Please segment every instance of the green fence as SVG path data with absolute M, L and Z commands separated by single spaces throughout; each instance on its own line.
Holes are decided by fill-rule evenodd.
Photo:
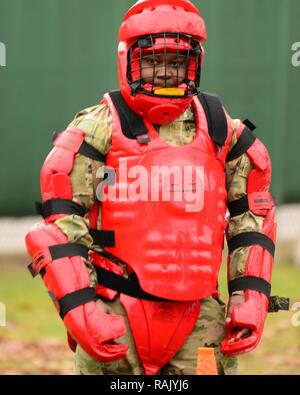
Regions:
M 39 174 L 41 165 L 51 146 L 52 131 L 64 129 L 77 111 L 98 102 L 105 91 L 117 88 L 116 56 L 118 27 L 125 11 L 135 1 L 107 0 L 0 0 L 0 40 L 6 47 L 6 67 L 0 66 L 0 175 L 1 179 L 0 206 L 0 215 L 24 215 L 33 213 L 33 201 L 39 199 Z M 300 67 L 293 67 L 291 45 L 300 40 L 300 30 L 299 26 L 300 0 L 219 0 L 193 1 L 202 12 L 207 24 L 208 38 L 202 84 L 204 90 L 218 93 L 232 117 L 248 118 L 258 125 L 257 134 L 269 149 L 273 165 L 273 177 L 272 190 L 281 202 L 300 200 L 300 184 L 298 180 L 300 135 L 298 129 Z

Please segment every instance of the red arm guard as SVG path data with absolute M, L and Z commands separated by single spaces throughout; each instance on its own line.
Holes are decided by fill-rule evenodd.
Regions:
M 271 163 L 269 155 L 263 143 L 256 138 L 248 150 L 246 151 L 251 160 L 254 169 L 249 174 L 247 184 L 247 196 L 241 199 L 239 203 L 243 201 L 243 205 L 239 204 L 239 208 L 237 209 L 237 201 L 233 203 L 232 208 L 236 215 L 241 213 L 241 207 L 244 205 L 242 212 L 250 210 L 256 215 L 265 217 L 261 231 L 261 233 L 253 232 L 241 233 L 229 240 L 228 233 L 227 236 L 229 252 L 231 252 L 237 248 L 251 245 L 246 265 L 246 270 L 244 276 L 231 280 L 230 275 L 230 255 L 228 255 L 228 266 L 229 288 L 230 293 L 236 290 L 245 290 L 245 302 L 241 305 L 234 307 L 232 311 L 232 318 L 230 323 L 226 324 L 228 337 L 221 343 L 221 350 L 229 356 L 239 354 L 253 350 L 258 344 L 261 338 L 268 308 L 273 261 L 276 236 L 275 210 L 273 198 L 269 191 L 271 179 Z M 228 342 L 229 338 L 234 337 L 236 329 L 242 327 L 248 327 L 252 331 L 249 337 L 230 343 Z
M 31 270 L 34 275 L 40 273 L 57 308 L 71 337 L 93 358 L 100 361 L 111 361 L 126 356 L 127 346 L 112 342 L 117 338 L 125 334 L 126 330 L 123 317 L 101 312 L 97 307 L 95 301 L 97 297 L 94 289 L 90 287 L 90 279 L 88 270 L 82 258 L 88 259 L 88 248 L 79 244 L 70 244 L 66 236 L 53 222 L 57 219 L 67 215 L 72 203 L 72 188 L 69 176 L 73 168 L 75 155 L 85 144 L 83 131 L 76 129 L 64 131 L 56 139 L 55 146 L 48 156 L 43 166 L 41 174 L 41 191 L 44 202 L 65 202 L 69 200 L 68 208 L 65 213 L 62 209 L 58 214 L 47 215 L 44 223 L 35 225 L 26 236 L 27 249 L 33 260 Z

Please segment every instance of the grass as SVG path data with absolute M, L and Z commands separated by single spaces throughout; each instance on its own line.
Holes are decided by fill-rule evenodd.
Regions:
M 21 256 L 16 257 L 1 257 L 0 272 L 0 302 L 4 303 L 6 307 L 6 319 L 7 323 L 6 327 L 0 328 L 0 335 L 8 339 L 23 340 L 44 339 L 42 338 L 53 339 L 65 339 L 65 328 L 63 322 L 61 321 L 55 308 L 40 277 L 32 278 L 26 266 L 29 263 L 28 258 Z
M 0 266 L 0 302 L 6 305 L 6 317 L 7 323 L 6 327 L 0 327 L 0 340 L 5 341 L 13 341 L 26 344 L 54 341 L 65 345 L 66 336 L 65 327 L 60 319 L 43 283 L 39 277 L 32 279 L 26 267 L 29 259 L 23 256 L 7 257 L 2 256 Z M 300 327 L 294 327 L 290 321 L 295 311 L 288 312 L 270 313 L 267 318 L 263 338 L 258 348 L 254 351 L 240 357 L 240 373 L 245 374 L 300 374 Z M 300 301 L 300 268 L 289 265 L 282 265 L 273 269 L 272 295 L 289 296 L 293 302 Z M 227 299 L 225 265 L 223 265 L 220 277 L 220 289 L 223 300 Z M 8 361 L 11 370 L 14 370 L 14 361 Z M 0 371 L 5 368 L 0 363 Z M 67 358 L 72 358 L 71 353 Z

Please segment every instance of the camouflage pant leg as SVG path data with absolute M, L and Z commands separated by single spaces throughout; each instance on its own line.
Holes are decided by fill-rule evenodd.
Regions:
M 197 347 L 214 347 L 218 368 L 219 374 L 237 374 L 237 362 L 236 358 L 229 358 L 225 356 L 220 352 L 219 345 L 225 336 L 225 304 L 212 298 L 203 299 L 201 303 L 201 312 L 193 331 L 179 352 L 161 369 L 160 373 L 168 375 L 180 375 L 195 374 L 197 361 Z M 80 346 L 77 346 L 75 361 L 75 374 L 120 374 L 137 375 L 144 374 L 144 370 L 138 357 L 126 314 L 119 300 L 112 302 L 107 302 L 111 307 L 113 312 L 124 317 L 127 330 L 126 334 L 117 341 L 126 344 L 129 348 L 126 358 L 121 359 L 110 363 L 102 363 L 94 360 L 84 352 Z
M 169 363 L 162 368 L 161 372 L 162 374 L 189 375 L 194 375 L 196 371 L 197 361 L 197 347 L 213 347 L 215 350 L 215 355 L 217 363 L 218 373 L 221 375 L 233 375 L 238 374 L 237 357 L 227 357 L 221 353 L 219 345 L 226 336 L 225 325 L 225 310 L 226 306 L 220 299 L 219 301 L 211 297 L 202 300 L 200 314 L 193 331 L 181 349 Z

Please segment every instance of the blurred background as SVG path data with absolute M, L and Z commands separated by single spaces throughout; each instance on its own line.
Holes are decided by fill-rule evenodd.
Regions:
M 51 148 L 51 136 L 55 130 L 63 130 L 78 111 L 98 103 L 106 91 L 118 88 L 116 58 L 118 29 L 125 11 L 135 2 L 130 0 L 0 0 L 0 49 L 6 48 L 5 62 L 0 62 L 0 259 L 0 374 L 72 374 L 73 356 L 66 343 L 64 328 L 40 278 L 31 279 L 26 267 L 29 262 L 24 243 L 24 236 L 31 225 L 39 220 L 34 211 L 34 201 L 39 200 L 39 174 L 42 163 Z M 272 293 L 290 297 L 295 310 L 268 315 L 263 341 L 257 350 L 240 358 L 240 369 L 242 374 L 300 374 L 300 321 L 297 317 L 296 301 L 300 301 L 300 153 L 299 107 L 300 97 L 300 67 L 292 64 L 292 45 L 300 41 L 300 2 L 296 0 L 253 0 L 249 1 L 229 0 L 194 0 L 206 22 L 208 33 L 202 79 L 202 90 L 217 93 L 231 116 L 242 119 L 249 118 L 257 127 L 255 133 L 268 148 L 273 166 L 272 192 L 278 200 L 278 239 L 273 280 Z M 226 300 L 226 269 L 224 264 L 221 274 L 222 297 Z

